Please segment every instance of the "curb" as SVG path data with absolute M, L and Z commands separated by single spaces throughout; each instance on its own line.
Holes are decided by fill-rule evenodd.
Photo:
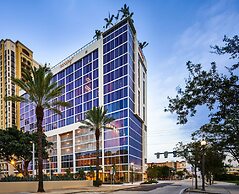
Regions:
M 188 188 L 186 189 L 185 188 L 185 192 L 187 189 L 188 192 L 192 193 L 196 193 L 209 194 L 221 194 L 223 193 L 213 192 L 206 191 L 198 190 L 191 190 Z M 184 193 L 179 193 L 182 194 Z
M 189 187 L 185 187 L 187 188 L 182 189 L 179 194 L 182 194 L 189 189 Z

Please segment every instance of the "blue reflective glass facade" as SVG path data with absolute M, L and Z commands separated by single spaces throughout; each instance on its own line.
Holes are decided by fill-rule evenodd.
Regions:
M 133 34 L 129 23 L 125 21 L 107 33 L 103 37 L 103 51 L 104 93 L 104 106 L 108 111 L 108 115 L 112 116 L 116 119 L 114 123 L 118 131 L 106 130 L 104 134 L 105 138 L 104 142 L 105 166 L 106 172 L 114 163 L 119 171 L 125 172 L 129 170 L 129 164 L 133 162 L 137 170 L 142 169 L 142 124 L 134 114 L 135 101 L 134 86 L 135 77 L 134 62 L 134 45 Z
M 102 38 L 88 50 L 87 48 L 78 53 L 77 57 L 71 63 L 71 59 L 65 64 L 58 68 L 54 76 L 52 81 L 65 86 L 62 91 L 62 95 L 52 101 L 58 100 L 69 102 L 72 106 L 60 108 L 62 115 L 58 115 L 49 110 L 44 111 L 43 129 L 52 138 L 54 135 L 54 151 L 51 158 L 54 162 L 55 172 L 63 172 L 69 168 L 74 172 L 81 170 L 88 170 L 92 167 L 94 170 L 96 164 L 95 143 L 95 139 L 94 132 L 88 130 L 79 129 L 77 122 L 84 120 L 84 114 L 95 106 L 104 106 L 108 111 L 108 115 L 115 118 L 113 124 L 117 130 L 105 130 L 100 139 L 101 159 L 100 164 L 105 166 L 101 169 L 105 174 L 104 181 L 110 180 L 110 170 L 115 164 L 118 180 L 123 181 L 129 181 L 130 164 L 134 162 L 135 176 L 142 177 L 143 165 L 145 157 L 143 155 L 143 135 L 145 124 L 139 111 L 144 112 L 140 108 L 140 77 L 141 73 L 138 67 L 138 48 L 135 48 L 136 42 L 135 31 L 127 18 L 103 33 Z M 21 103 L 20 108 L 21 116 L 20 127 L 26 131 L 32 131 L 36 129 L 35 107 L 31 104 Z M 146 94 L 145 87 L 145 83 L 142 82 L 142 94 Z M 145 98 L 142 97 L 143 101 L 142 108 L 146 107 Z M 61 156 L 57 157 L 58 152 Z M 138 177 L 137 180 L 142 180 Z
M 65 108 L 61 108 L 62 116 L 58 115 L 49 110 L 45 110 L 44 114 L 43 127 L 45 132 L 78 122 L 84 119 L 84 113 L 91 109 L 94 106 L 98 106 L 99 102 L 98 89 L 99 91 L 98 70 L 99 72 L 98 61 L 98 48 L 92 52 L 88 54 L 81 59 L 70 65 L 66 68 L 54 75 L 53 82 L 57 82 L 58 85 L 64 85 L 65 87 L 62 92 L 62 95 L 56 99 L 52 101 L 57 100 L 69 102 L 72 106 Z M 21 119 L 20 124 L 22 129 L 24 128 L 25 131 L 33 131 L 36 127 L 36 120 L 35 115 L 34 108 L 33 104 L 27 104 L 21 103 L 20 109 Z

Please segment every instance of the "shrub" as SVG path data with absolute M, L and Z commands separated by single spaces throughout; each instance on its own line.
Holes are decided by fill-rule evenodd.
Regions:
M 146 181 L 140 184 L 149 184 L 156 183 L 157 185 L 158 181 L 154 180 L 148 180 L 150 181 Z
M 220 174 L 222 175 L 217 175 L 215 176 L 215 180 L 220 181 L 239 181 L 239 176 L 230 174 Z
M 0 182 L 12 182 L 29 181 L 37 181 L 37 176 L 36 178 L 30 177 L 19 177 L 11 175 L 10 176 L 6 176 L 1 179 L 0 178 Z M 75 178 L 67 176 L 68 175 L 62 175 L 64 176 L 60 175 L 57 176 L 53 175 L 50 180 L 50 177 L 46 175 L 44 175 L 43 178 L 44 181 L 56 181 L 73 180 L 82 180 L 82 178 L 80 177 Z
M 36 181 L 36 178 L 30 177 L 19 177 L 11 175 L 3 177 L 0 181 L 3 182 L 13 182 L 28 181 Z

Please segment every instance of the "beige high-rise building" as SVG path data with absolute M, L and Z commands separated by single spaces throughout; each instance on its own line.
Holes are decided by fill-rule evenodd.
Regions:
M 20 89 L 13 84 L 11 78 L 12 77 L 20 78 L 22 73 L 22 69 L 25 68 L 30 69 L 31 66 L 38 66 L 37 62 L 33 60 L 33 52 L 27 47 L 19 41 L 14 42 L 10 39 L 0 40 L 0 129 L 4 129 L 15 126 L 20 130 L 20 103 L 17 103 L 9 101 L 5 102 L 5 97 L 13 95 L 19 95 L 19 91 Z M 3 174 L 9 174 L 9 175 L 14 173 L 14 168 L 10 164 L 6 162 L 0 161 L 0 168 Z
M 23 68 L 29 68 L 33 65 L 38 65 L 33 59 L 33 52 L 23 44 L 19 41 L 14 42 L 10 39 L 0 40 L 0 129 L 4 129 L 8 127 L 17 126 L 17 128 L 20 128 L 20 105 L 21 104 L 9 101 L 7 103 L 4 98 L 7 96 L 15 95 L 19 93 L 19 88 L 15 86 L 12 82 L 11 77 L 15 77 L 20 78 L 21 74 Z

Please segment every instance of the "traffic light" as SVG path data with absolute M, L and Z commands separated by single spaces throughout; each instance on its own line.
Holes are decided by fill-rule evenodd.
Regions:
M 157 160 L 158 159 L 160 158 L 160 153 L 156 153 Z
M 168 158 L 168 151 L 165 151 L 164 154 L 164 158 Z
M 173 151 L 173 157 L 177 157 L 177 152 L 175 151 Z

